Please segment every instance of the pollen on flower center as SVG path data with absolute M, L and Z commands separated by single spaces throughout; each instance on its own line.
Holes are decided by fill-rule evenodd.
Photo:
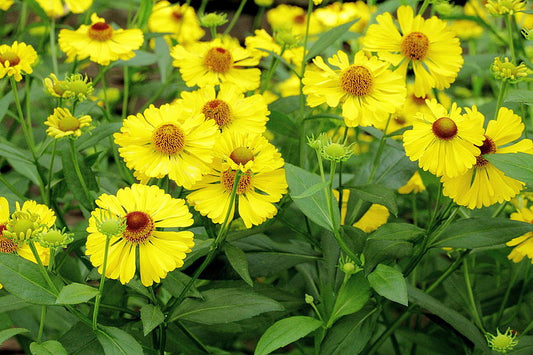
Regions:
M 250 172 L 241 174 L 237 188 L 236 195 L 240 195 L 250 190 L 251 187 L 252 177 Z M 221 181 L 224 187 L 227 192 L 231 192 L 232 191 L 235 178 L 237 172 L 233 170 L 228 170 L 224 172 L 223 171 L 221 177 Z
M 93 24 L 89 27 L 88 34 L 91 39 L 99 41 L 105 41 L 111 39 L 113 35 L 113 30 L 110 25 L 104 22 L 98 22 Z
M 159 152 L 170 155 L 177 153 L 183 150 L 185 142 L 185 138 L 184 133 L 182 129 L 173 124 L 165 124 L 155 129 L 152 135 L 152 143 L 154 144 L 154 148 Z
M 60 119 L 58 123 L 58 127 L 61 131 L 65 132 L 69 132 L 77 130 L 80 126 L 80 121 L 76 118 L 70 115 L 65 115 Z
M 154 224 L 153 220 L 147 213 L 138 211 L 127 213 L 126 218 L 126 228 L 122 234 L 124 238 L 133 243 L 141 243 L 151 236 L 154 229 Z
M 249 161 L 254 160 L 254 156 L 253 152 L 250 148 L 246 147 L 237 147 L 230 155 L 230 157 L 235 163 L 244 165 L 249 162 Z
M 0 54 L 0 63 L 4 65 L 6 67 L 13 67 L 20 63 L 20 59 L 17 54 L 11 51 L 7 51 L 5 52 Z
M 348 93 L 357 96 L 362 96 L 366 95 L 370 93 L 373 87 L 374 77 L 366 67 L 353 65 L 343 71 L 340 77 L 340 85 L 343 90 Z
M 204 105 L 202 109 L 202 113 L 204 114 L 206 119 L 214 119 L 217 125 L 221 128 L 231 122 L 231 111 L 229 105 L 224 101 L 219 99 L 215 99 L 208 102 Z
M 10 239 L 3 236 L 3 232 L 6 228 L 5 224 L 1 224 L 3 225 L 0 225 L 0 252 L 3 253 L 14 253 L 17 249 L 17 244 L 15 243 Z
M 215 47 L 208 50 L 204 58 L 204 65 L 212 71 L 219 73 L 224 73 L 228 71 L 231 67 L 232 62 L 232 58 L 231 53 L 227 50 L 223 48 L 219 47 Z
M 496 152 L 496 145 L 492 139 L 486 136 L 481 146 L 477 146 L 480 150 L 480 155 L 476 157 L 476 162 L 475 166 L 477 167 L 481 167 L 487 165 L 489 162 L 484 158 L 483 157 L 484 154 L 492 154 Z
M 454 121 L 447 117 L 441 117 L 434 122 L 432 126 L 432 130 L 435 136 L 444 140 L 448 140 L 456 136 L 458 130 L 456 125 Z
M 428 37 L 424 34 L 420 32 L 411 32 L 403 38 L 400 46 L 401 50 L 404 55 L 412 60 L 423 60 L 427 53 L 429 46 L 429 41 Z

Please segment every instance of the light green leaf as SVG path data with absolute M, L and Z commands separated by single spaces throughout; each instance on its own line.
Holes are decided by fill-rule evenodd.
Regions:
M 367 184 L 369 185 L 353 186 L 348 186 L 353 194 L 362 200 L 381 205 L 385 206 L 393 215 L 397 216 L 398 210 L 395 193 L 390 189 L 382 185 L 374 184 Z
M 359 273 L 352 275 L 346 283 L 340 290 L 335 302 L 331 316 L 327 324 L 328 328 L 332 326 L 336 320 L 343 316 L 357 312 L 366 304 L 370 297 L 370 285 L 361 271 Z
M 409 242 L 402 240 L 384 240 L 368 239 L 363 252 L 365 257 L 365 268 L 366 272 L 373 270 L 376 265 L 386 260 L 393 260 L 411 255 L 413 251 L 413 245 Z
M 356 23 L 359 19 L 345 23 L 321 34 L 317 41 L 310 47 L 305 59 L 307 61 L 313 58 L 321 53 L 327 48 L 340 38 L 344 33 L 348 31 L 351 26 Z
M 529 186 L 533 188 L 533 155 L 521 152 L 516 153 L 496 154 L 487 154 L 483 155 L 484 158 L 494 165 L 500 170 L 504 172 L 507 176 L 525 183 Z
M 239 248 L 227 242 L 224 247 L 224 251 L 227 258 L 231 266 L 248 285 L 253 286 L 253 282 L 250 276 L 248 266 L 248 262 L 245 253 Z
M 145 304 L 141 309 L 141 319 L 143 326 L 143 332 L 145 337 L 148 334 L 160 324 L 164 321 L 165 317 L 161 310 L 157 307 L 153 305 L 149 304 Z
M 375 231 L 368 236 L 368 239 L 379 240 L 397 240 L 414 241 L 421 235 L 426 231 L 414 225 L 406 223 L 386 223 L 380 227 Z
M 78 304 L 86 302 L 94 297 L 99 293 L 98 289 L 87 285 L 77 283 L 73 283 L 63 287 L 59 293 L 56 302 L 58 304 Z
M 24 328 L 11 328 L 0 331 L 0 345 L 5 341 L 16 335 L 29 332 L 29 330 Z
M 96 335 L 97 338 L 104 350 L 105 355 L 141 355 L 143 352 L 141 345 L 137 342 L 133 336 L 121 329 L 114 327 L 100 326 L 101 330 L 97 330 Z
M 296 199 L 300 199 L 309 197 L 320 191 L 323 191 L 325 187 L 329 184 L 326 180 L 325 182 L 321 182 L 313 185 L 311 186 L 305 191 L 302 194 L 294 196 L 291 196 L 293 200 Z
M 505 102 L 511 102 L 524 103 L 528 105 L 533 105 L 533 92 L 529 90 L 513 89 L 514 90 L 509 90 L 505 99 Z
M 168 273 L 166 278 L 162 280 L 162 284 L 164 288 L 168 291 L 175 297 L 179 297 L 182 291 L 191 278 L 187 275 L 178 270 L 175 270 L 169 273 Z M 203 298 L 202 296 L 193 284 L 187 293 L 187 297 Z M 141 283 L 140 287 L 146 289 Z
M 367 276 L 370 286 L 380 295 L 390 300 L 401 304 L 407 307 L 408 301 L 407 288 L 405 279 L 402 273 L 394 268 L 383 264 L 378 264 L 375 270 Z
M 126 60 L 118 60 L 109 66 L 148 66 L 153 64 L 157 62 L 158 58 L 154 53 L 147 52 L 142 50 L 134 50 L 135 54 L 133 58 Z
M 32 342 L 30 345 L 30 349 L 33 355 L 67 355 L 66 351 L 62 344 L 55 340 L 49 340 L 42 343 Z
M 8 312 L 14 310 L 22 309 L 27 307 L 31 305 L 27 303 L 21 299 L 13 295 L 8 295 L 0 297 L 0 313 L 3 313 Z
M 78 139 L 76 143 L 76 147 L 78 151 L 82 151 L 88 148 L 94 147 L 97 143 L 104 142 L 104 144 L 109 144 L 109 138 L 113 133 L 118 132 L 122 125 L 122 122 L 113 122 L 109 123 L 102 124 L 95 128 L 86 132 L 80 137 Z

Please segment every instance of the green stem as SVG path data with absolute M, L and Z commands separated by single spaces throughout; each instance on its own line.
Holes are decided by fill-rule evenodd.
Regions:
M 38 334 L 37 339 L 37 343 L 41 343 L 44 327 L 46 317 L 47 307 L 46 305 L 42 305 L 41 310 L 40 322 Z
M 18 26 L 16 32 L 15 38 L 19 38 L 19 35 L 23 32 L 26 27 L 26 22 L 28 17 L 27 2 L 23 1 L 21 9 L 19 15 L 19 19 Z
M 254 33 L 256 29 L 260 28 L 265 11 L 265 7 L 260 5 L 257 13 L 254 19 L 252 30 L 252 33 Z
M 56 145 L 57 140 L 55 139 L 54 138 L 53 144 L 51 158 L 49 169 L 49 172 L 47 182 L 47 186 L 46 190 L 47 192 L 48 200 L 49 202 L 52 198 L 51 184 L 53 172 L 53 166 L 55 158 L 56 152 Z
M 92 324 L 92 329 L 95 330 L 97 329 L 97 322 L 100 304 L 103 292 L 106 275 L 105 277 L 106 271 L 108 254 L 110 241 L 111 237 L 107 236 L 106 239 L 104 251 L 104 257 L 103 262 L 102 271 L 98 293 L 96 297 L 95 302 L 93 313 Z
M 239 18 L 245 5 L 247 1 L 248 0 L 241 0 L 241 2 L 239 6 L 230 23 L 224 32 L 223 35 L 224 36 L 228 35 L 229 33 L 236 23 L 238 18 Z
M 77 150 L 75 146 L 75 140 L 73 139 L 69 139 L 70 146 L 71 150 L 71 158 L 74 168 L 76 175 L 77 176 L 83 191 L 86 197 L 88 202 L 90 203 L 91 207 L 94 207 L 94 201 L 89 191 L 86 183 L 80 168 L 78 158 L 78 154 Z
M 53 70 L 55 75 L 58 75 L 58 68 L 57 53 L 55 37 L 55 17 L 52 16 L 50 26 L 50 49 L 52 61 Z
M 372 183 L 372 181 L 377 170 L 378 165 L 380 159 L 383 152 L 384 146 L 386 141 L 386 137 L 385 133 L 383 133 L 383 134 L 380 139 L 378 150 L 374 159 L 370 174 L 367 180 L 367 183 Z M 390 123 L 391 117 L 391 115 L 389 115 L 385 128 L 383 132 L 388 132 L 387 131 Z
M 506 306 L 509 299 L 510 293 L 512 288 L 515 284 L 519 273 L 520 267 L 516 266 L 513 271 L 510 282 L 507 285 L 503 300 L 501 303 L 500 307 L 497 314 L 494 325 L 498 326 L 502 318 Z
M 512 15 L 508 14 L 510 15 L 505 16 L 505 22 L 509 39 L 509 43 L 511 54 L 511 62 L 516 65 L 516 53 L 514 43 L 513 29 L 511 21 L 512 21 Z
M 177 321 L 177 322 L 173 323 L 184 332 L 192 341 L 206 353 L 210 353 L 210 351 L 201 341 L 201 340 L 196 337 L 188 328 L 184 326 L 181 322 Z
M 57 294 L 58 290 L 57 286 L 53 283 L 50 277 L 41 260 L 37 250 L 33 241 L 29 239 L 28 244 L 37 263 L 39 267 L 39 269 L 42 275 L 51 289 Z
M 423 14 L 429 5 L 430 4 L 430 0 L 424 0 L 424 1 L 417 14 L 418 15 L 423 15 Z
M 129 67 L 128 66 L 124 66 L 123 70 L 124 80 L 123 98 L 122 109 L 122 115 L 121 117 L 123 121 L 126 118 L 128 111 L 129 89 L 130 83 L 129 71 Z M 107 97 L 106 100 L 107 101 Z M 107 102 L 106 103 L 107 106 Z
M 26 142 L 35 161 L 36 157 L 33 137 L 30 136 L 29 132 L 29 128 L 27 127 L 27 123 L 24 117 L 20 100 L 15 79 L 11 76 L 9 77 L 14 97 L 15 104 L 17 109 L 19 124 L 20 124 L 24 134 Z
M 105 76 L 106 68 L 105 66 L 101 71 L 103 74 L 101 78 L 103 94 L 104 94 L 104 105 L 106 117 L 109 122 L 111 122 L 112 118 L 110 107 L 108 100 L 106 80 Z
M 9 183 L 4 176 L 4 174 L 0 173 L 0 182 L 4 185 L 14 194 L 15 194 L 19 199 L 24 200 L 27 198 L 22 194 L 21 194 L 19 190 L 14 187 L 11 183 Z
M 501 106 L 502 105 L 505 94 L 506 88 L 508 83 L 506 79 L 503 79 L 500 88 L 500 92 L 499 90 L 496 106 L 494 116 L 494 118 L 496 118 L 498 114 L 499 109 Z
M 463 264 L 464 277 L 466 286 L 466 289 L 474 321 L 480 330 L 485 334 L 485 330 L 475 301 L 471 284 L 469 271 L 468 266 L 468 259 Z

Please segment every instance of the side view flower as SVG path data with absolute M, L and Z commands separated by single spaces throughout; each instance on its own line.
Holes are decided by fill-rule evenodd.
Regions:
M 34 71 L 32 67 L 35 63 L 38 57 L 37 53 L 32 46 L 22 42 L 14 41 L 12 45 L 8 45 L 4 44 L 0 45 L 0 79 L 6 76 L 12 77 L 17 81 L 22 80 L 22 74 L 30 74 Z

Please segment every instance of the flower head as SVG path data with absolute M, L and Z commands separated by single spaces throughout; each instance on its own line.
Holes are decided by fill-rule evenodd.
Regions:
M 485 5 L 490 14 L 496 16 L 513 15 L 519 12 L 526 11 L 526 3 L 521 0 L 488 0 Z
M 67 136 L 79 137 L 82 133 L 82 128 L 89 126 L 92 120 L 89 115 L 85 115 L 78 118 L 72 115 L 68 108 L 61 108 L 59 107 L 54 109 L 53 114 L 48 117 L 44 124 L 48 126 L 47 133 L 48 135 L 57 139 Z
M 330 29 L 351 21 L 356 20 L 358 21 L 352 25 L 349 30 L 352 32 L 362 33 L 367 26 L 371 16 L 377 10 L 376 6 L 370 6 L 362 1 L 358 1 L 354 2 L 332 2 L 326 6 L 315 10 L 314 13 L 317 19 L 323 26 L 325 30 Z
M 39 5 L 46 13 L 50 17 L 58 17 L 66 15 L 70 11 L 77 14 L 85 12 L 92 4 L 94 0 L 63 0 L 65 1 L 57 0 L 36 0 Z
M 491 71 L 492 71 L 495 78 L 501 80 L 507 80 L 511 83 L 515 83 L 519 81 L 528 75 L 528 70 L 525 64 L 523 63 L 516 65 L 509 61 L 509 57 L 504 57 L 503 63 L 499 57 L 496 57 L 491 67 Z
M 518 263 L 522 261 L 525 256 L 527 256 L 533 264 L 533 232 L 529 232 L 506 243 L 506 245 L 514 247 L 510 254 L 508 255 L 508 259 L 512 260 L 513 262 Z M 510 219 L 529 223 L 533 223 L 533 206 L 529 207 L 530 208 L 524 207 L 518 210 L 518 211 L 511 214 Z
M 307 15 L 305 10 L 300 7 L 286 4 L 281 4 L 276 7 L 267 11 L 266 16 L 269 23 L 274 31 L 277 31 L 283 29 L 291 29 L 293 33 L 302 35 L 305 34 L 307 26 Z M 310 15 L 309 34 L 316 34 L 322 32 L 323 28 L 314 12 Z
M 200 17 L 199 22 L 200 20 L 200 25 L 204 27 L 218 27 L 223 25 L 228 22 L 227 18 L 227 15 L 224 13 L 208 13 Z
M 47 248 L 56 247 L 65 247 L 72 242 L 73 238 L 73 234 L 71 233 L 65 232 L 65 230 L 60 230 L 53 228 L 45 231 L 39 234 L 37 238 L 39 242 L 42 246 Z
M 14 2 L 14 0 L 0 0 L 0 10 L 6 11 L 11 7 Z
M 66 91 L 65 83 L 67 82 L 58 79 L 54 73 L 51 73 L 48 77 L 44 79 L 44 86 L 47 92 L 51 95 L 55 97 L 66 98 L 72 95 L 70 94 L 72 93 Z
M 91 81 L 89 81 L 88 77 L 78 73 L 67 76 L 66 80 L 63 85 L 66 91 L 69 96 L 74 98 L 81 102 L 87 99 L 94 89 Z
M 186 4 L 173 4 L 168 1 L 158 1 L 154 5 L 148 21 L 148 26 L 151 32 L 156 32 L 171 33 L 171 37 L 177 40 L 180 44 L 185 45 L 196 42 L 198 40 L 204 35 L 204 31 L 200 26 L 194 8 Z
M 10 77 L 13 76 L 16 81 L 22 81 L 22 74 L 31 74 L 33 71 L 32 66 L 38 58 L 37 54 L 33 47 L 22 42 L 15 41 L 11 46 L 4 44 L 0 45 L 0 79 L 6 76 Z
M 497 334 L 496 336 L 492 334 L 488 333 L 485 334 L 486 339 L 489 346 L 495 351 L 500 352 L 504 354 L 511 350 L 518 344 L 518 340 L 516 340 L 516 333 L 509 328 L 503 334 L 499 332 L 499 329 L 497 329 Z
M 399 194 L 419 193 L 426 190 L 426 188 L 422 179 L 419 172 L 417 170 L 407 182 L 406 184 L 398 189 Z

